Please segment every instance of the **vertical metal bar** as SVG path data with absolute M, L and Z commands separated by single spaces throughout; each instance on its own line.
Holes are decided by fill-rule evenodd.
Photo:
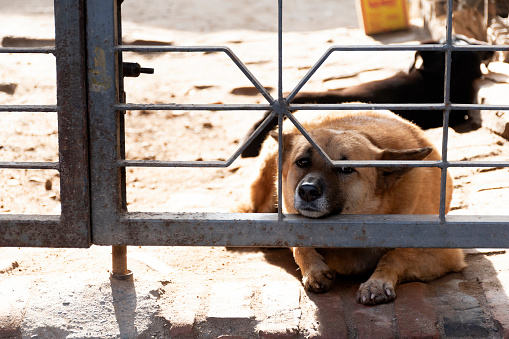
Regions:
M 124 279 L 125 276 L 132 276 L 131 271 L 128 270 L 127 255 L 127 246 L 119 246 L 112 246 L 112 277 L 119 279 Z M 126 103 L 126 95 L 124 89 L 123 66 L 122 52 L 117 52 L 118 74 L 118 96 L 117 101 L 120 103 Z M 120 159 L 125 160 L 125 111 L 118 111 L 117 113 L 119 121 L 118 127 L 119 145 L 120 150 L 119 155 Z M 126 189 L 126 171 L 125 167 L 120 167 L 120 190 L 122 210 L 127 212 Z M 121 7 L 123 0 L 119 0 L 117 3 L 117 10 L 116 14 L 117 20 L 117 38 L 118 44 L 122 44 L 122 24 Z
M 92 232 L 92 239 L 93 243 L 121 245 L 125 244 L 128 237 L 121 221 L 124 212 L 122 194 L 122 172 L 117 163 L 122 157 L 121 113 L 114 110 L 119 98 L 118 82 L 120 65 L 115 47 L 118 43 L 117 6 L 117 0 L 110 1 L 90 0 L 87 3 L 87 36 L 88 58 L 90 134 L 90 142 L 91 202 L 93 227 Z
M 446 198 L 447 194 L 446 190 L 447 186 L 448 160 L 448 136 L 449 118 L 451 110 L 450 91 L 450 82 L 451 66 L 452 62 L 451 58 L 452 32 L 452 26 L 453 0 L 448 0 L 447 7 L 446 32 L 446 42 L 445 63 L 444 86 L 444 103 L 446 107 L 444 111 L 443 120 L 442 156 L 442 160 L 444 165 L 441 169 L 440 203 L 439 217 L 442 222 L 445 222 L 446 207 Z
M 283 107 L 287 107 L 283 97 L 283 80 L 282 69 L 283 65 L 282 42 L 282 18 L 283 0 L 278 0 L 278 96 L 277 103 L 278 111 L 277 109 L 278 119 L 279 132 L 278 143 L 278 186 L 278 219 L 280 222 L 283 218 L 282 207 L 283 203 L 282 192 L 282 166 L 283 144 L 283 119 L 284 115 Z
M 56 66 L 57 76 L 57 104 L 60 108 L 58 114 L 59 167 L 60 173 L 61 213 L 62 231 L 56 230 L 51 230 L 58 237 L 62 237 L 61 244 L 70 247 L 89 247 L 91 242 L 90 215 L 88 132 L 85 38 L 85 0 L 54 0 Z
M 127 280 L 133 278 L 132 271 L 128 270 L 127 255 L 127 246 L 112 246 L 112 271 L 110 276 L 115 279 L 122 280 Z

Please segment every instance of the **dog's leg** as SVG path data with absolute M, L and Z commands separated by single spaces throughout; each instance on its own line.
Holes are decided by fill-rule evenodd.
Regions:
M 293 247 L 292 249 L 296 263 L 297 263 L 301 271 L 303 284 L 306 290 L 318 293 L 329 291 L 333 284 L 335 273 L 325 262 L 323 256 L 318 253 L 314 248 L 300 247 Z
M 362 283 L 357 293 L 357 301 L 363 304 L 371 305 L 383 303 L 391 301 L 396 298 L 395 288 L 397 284 L 410 281 L 427 281 L 438 278 L 449 272 L 456 272 L 462 270 L 466 265 L 462 250 L 458 249 L 410 249 L 399 248 L 390 251 L 382 257 L 375 270 L 367 282 Z

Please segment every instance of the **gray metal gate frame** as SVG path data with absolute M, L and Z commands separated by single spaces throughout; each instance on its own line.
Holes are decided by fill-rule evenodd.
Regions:
M 333 46 L 323 55 L 286 99 L 282 92 L 282 16 L 283 0 L 278 0 L 278 97 L 274 99 L 229 48 L 220 46 L 125 46 L 121 44 L 116 21 L 118 5 L 116 1 L 89 1 L 88 6 L 88 31 L 87 41 L 89 50 L 96 54 L 89 61 L 89 72 L 99 75 L 106 82 L 97 87 L 92 80 L 89 104 L 91 127 L 91 164 L 93 243 L 105 245 L 143 245 L 268 246 L 369 247 L 509 247 L 508 216 L 445 216 L 445 172 L 450 167 L 509 167 L 509 162 L 447 161 L 448 117 L 452 109 L 508 109 L 509 106 L 466 105 L 452 104 L 449 99 L 449 82 L 452 51 L 469 50 L 507 50 L 507 46 L 452 46 L 452 31 L 450 23 L 447 28 L 447 41 L 445 45 Z M 416 166 L 439 167 L 442 171 L 441 213 L 435 216 L 409 215 L 341 215 L 325 219 L 311 220 L 300 216 L 283 214 L 280 206 L 277 214 L 165 213 L 129 213 L 124 209 L 119 187 L 123 187 L 122 170 L 126 167 L 227 167 L 235 160 L 257 132 L 226 161 L 144 161 L 124 160 L 119 141 L 124 133 L 121 129 L 123 113 L 128 110 L 268 110 L 278 117 L 281 126 L 285 115 L 332 164 L 339 166 L 357 167 L 366 166 Z M 349 104 L 327 105 L 289 105 L 288 103 L 330 55 L 337 51 L 403 51 L 427 50 L 445 51 L 446 65 L 444 103 L 419 105 L 359 105 Z M 424 108 L 444 111 L 442 161 L 397 161 L 372 163 L 361 161 L 331 161 L 319 148 L 290 112 L 292 110 L 331 109 L 418 109 Z M 211 104 L 125 104 L 120 101 L 116 82 L 121 76 L 118 65 L 122 52 L 160 52 L 207 52 L 226 53 L 267 100 L 267 104 L 239 105 Z M 448 0 L 448 23 L 452 18 L 452 0 Z M 105 64 L 94 61 L 103 57 Z M 281 189 L 278 193 L 281 202 Z
M 0 162 L 0 168 L 27 169 L 43 169 L 58 170 L 60 175 L 61 215 L 26 215 L 0 214 L 0 246 L 74 247 L 89 247 L 91 243 L 90 218 L 90 205 L 88 155 L 88 124 L 85 37 L 85 0 L 55 0 L 54 6 L 55 28 L 55 47 L 43 48 L 0 48 L 0 53 L 15 54 L 19 53 L 52 54 L 56 57 L 57 89 L 57 105 L 0 105 L 0 117 L 3 112 L 57 112 L 58 128 L 59 162 Z
M 448 11 L 446 43 L 430 45 L 335 46 L 327 50 L 286 99 L 282 92 L 282 18 L 283 0 L 278 0 L 278 96 L 273 98 L 230 48 L 218 46 L 122 46 L 119 14 L 121 0 L 55 0 L 56 48 L 0 48 L 0 53 L 53 53 L 57 62 L 57 106 L 38 105 L 0 106 L 0 111 L 58 112 L 59 136 L 59 163 L 43 163 L 0 162 L 0 168 L 53 169 L 60 171 L 62 211 L 61 216 L 19 215 L 0 215 L 0 246 L 88 247 L 92 244 L 121 246 L 128 245 L 260 246 L 373 247 L 509 247 L 508 216 L 445 216 L 444 198 L 445 174 L 449 167 L 509 167 L 509 161 L 489 162 L 447 161 L 448 119 L 451 110 L 509 110 L 509 106 L 451 104 L 449 99 L 451 52 L 465 50 L 508 50 L 509 46 L 452 46 L 452 0 L 448 0 Z M 219 111 L 242 110 L 271 110 L 282 126 L 284 116 L 298 128 L 327 160 L 336 166 L 360 167 L 365 166 L 415 166 L 438 167 L 443 171 L 440 215 L 340 215 L 326 219 L 312 220 L 300 216 L 283 214 L 280 206 L 276 214 L 180 213 L 129 213 L 125 203 L 125 167 L 228 167 L 264 126 L 257 131 L 226 161 L 143 161 L 125 160 L 123 118 L 125 110 L 148 110 L 196 110 Z M 446 65 L 444 102 L 440 104 L 378 104 L 292 105 L 288 103 L 332 53 L 339 51 L 413 51 L 418 50 L 445 51 Z M 441 161 L 376 161 L 332 161 L 319 148 L 290 112 L 294 110 L 409 109 L 422 109 L 444 110 L 442 157 Z M 164 53 L 179 52 L 206 52 L 225 53 L 267 100 L 267 104 L 232 105 L 216 104 L 123 104 L 122 75 L 122 53 L 131 51 Z

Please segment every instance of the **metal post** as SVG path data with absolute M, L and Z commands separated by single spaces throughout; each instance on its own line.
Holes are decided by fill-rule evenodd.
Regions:
M 118 161 L 124 159 L 124 113 L 115 110 L 116 104 L 123 102 L 122 69 L 122 60 L 120 52 L 115 51 L 121 40 L 120 17 L 120 0 L 106 1 L 95 0 L 87 2 L 87 22 L 88 26 L 87 35 L 89 82 L 89 101 L 90 123 L 91 157 L 92 217 L 94 221 L 94 226 L 92 237 L 96 243 L 101 243 L 96 239 L 107 238 L 109 244 L 115 244 L 112 248 L 112 277 L 122 279 L 131 277 L 131 273 L 127 268 L 127 249 L 125 245 L 126 231 L 122 227 L 121 218 L 126 213 L 125 192 L 125 168 L 118 167 Z
M 127 246 L 112 246 L 112 278 L 124 280 L 132 278 L 132 272 L 127 267 Z M 119 153 L 119 157 L 125 161 L 125 118 L 124 116 L 125 112 L 118 112 L 118 123 Z M 118 71 L 118 96 L 117 101 L 124 104 L 126 100 L 124 89 L 122 52 L 118 52 L 116 56 L 118 68 L 117 73 Z M 120 188 L 122 210 L 127 212 L 126 189 L 126 176 L 125 167 L 120 168 L 120 179 L 121 183 Z M 117 9 L 116 13 L 117 21 L 117 44 L 122 44 L 121 8 L 122 0 L 117 1 Z
M 116 279 L 123 280 L 132 279 L 132 273 L 127 267 L 127 246 L 112 246 L 112 268 L 111 277 Z

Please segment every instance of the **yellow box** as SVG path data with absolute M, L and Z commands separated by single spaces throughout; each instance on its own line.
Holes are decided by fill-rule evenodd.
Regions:
M 364 28 L 365 34 L 369 35 L 391 31 L 398 30 L 407 29 L 409 24 L 407 0 L 357 0 L 358 13 L 361 23 Z

